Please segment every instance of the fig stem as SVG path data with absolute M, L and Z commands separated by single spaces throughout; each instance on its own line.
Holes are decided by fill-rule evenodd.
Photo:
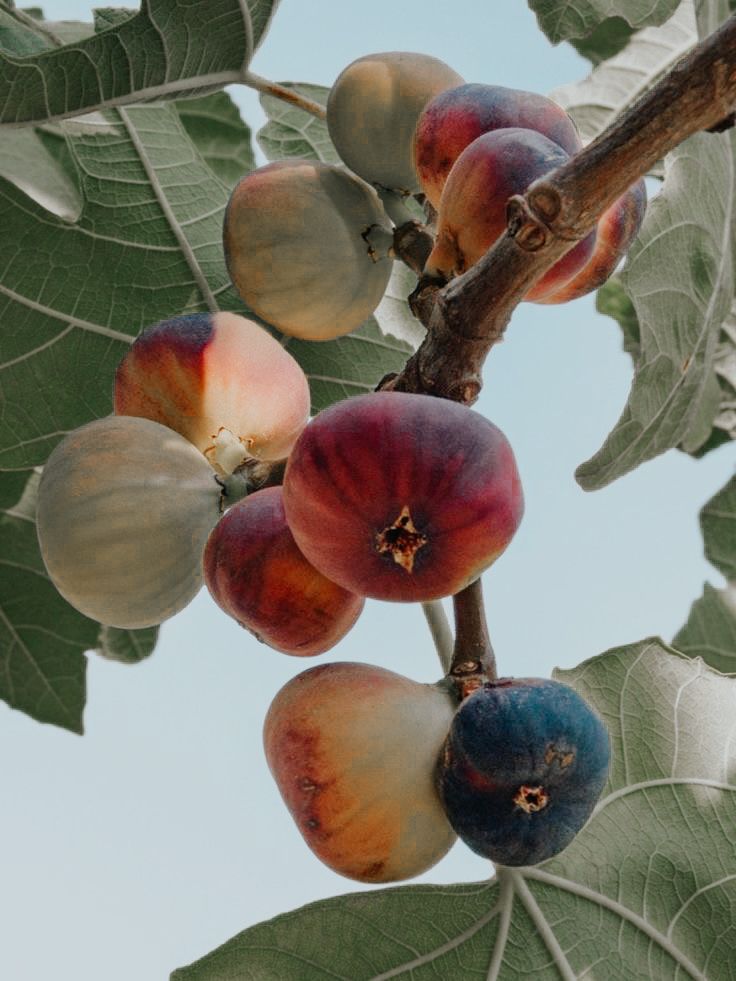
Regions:
M 395 255 L 408 266 L 417 276 L 421 276 L 423 270 L 434 244 L 434 238 L 426 226 L 412 219 L 394 228 L 394 241 L 393 246 Z
M 422 608 L 430 630 L 443 671 L 447 674 L 450 670 L 453 654 L 453 637 L 451 628 L 441 600 L 435 600 L 423 603 Z
M 426 337 L 400 374 L 389 382 L 393 390 L 425 393 L 472 404 L 480 392 L 482 367 L 492 346 L 501 340 L 515 308 L 538 279 L 595 226 L 602 213 L 660 159 L 694 133 L 720 125 L 733 112 L 736 101 L 736 14 L 732 14 L 718 30 L 700 42 L 584 149 L 508 203 L 507 230 L 473 267 L 447 284 L 428 283 L 411 307 L 428 330 Z M 533 228 L 541 232 L 542 246 L 538 247 L 540 237 L 527 234 Z
M 449 674 L 458 688 L 461 699 L 485 682 L 497 680 L 495 655 L 491 644 L 486 621 L 481 580 L 480 577 L 453 596 L 453 602 L 455 621 L 455 642 Z
M 293 89 L 271 81 L 246 70 L 240 78 L 243 84 L 262 93 L 270 95 L 297 107 L 323 121 L 326 117 L 326 109 L 321 104 L 302 95 Z
M 381 187 L 377 185 L 376 189 L 385 211 L 395 226 L 400 226 L 415 219 L 415 217 L 409 210 L 406 205 L 406 196 L 402 195 L 391 189 Z

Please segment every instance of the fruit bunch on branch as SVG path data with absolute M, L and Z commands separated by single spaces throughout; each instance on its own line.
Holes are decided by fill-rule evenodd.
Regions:
M 689 135 L 729 124 L 736 101 L 736 15 L 732 17 L 587 147 L 564 110 L 542 95 L 471 83 L 435 58 L 400 51 L 366 56 L 346 67 L 333 86 L 323 115 L 344 166 L 298 159 L 278 160 L 245 175 L 234 187 L 224 216 L 223 255 L 243 311 L 174 315 L 143 330 L 116 369 L 112 415 L 75 430 L 52 451 L 39 486 L 38 535 L 46 569 L 58 590 L 79 612 L 115 628 L 136 629 L 158 624 L 186 606 L 204 581 L 220 608 L 271 648 L 293 656 L 316 656 L 334 647 L 355 624 L 367 599 L 428 605 L 444 674 L 436 685 L 424 685 L 370 665 L 330 663 L 300 673 L 279 692 L 267 715 L 264 739 L 269 766 L 301 833 L 317 856 L 341 874 L 366 882 L 396 881 L 418 875 L 442 857 L 458 835 L 476 852 L 503 866 L 535 865 L 563 850 L 589 818 L 607 779 L 611 747 L 603 721 L 578 693 L 555 681 L 500 676 L 486 624 L 480 577 L 509 545 L 523 517 L 523 493 L 513 451 L 501 430 L 470 408 L 479 394 L 484 360 L 521 300 L 546 305 L 567 302 L 600 287 L 616 269 L 639 230 L 647 202 L 643 179 L 655 162 Z M 404 368 L 378 382 L 376 391 L 337 402 L 311 419 L 306 373 L 286 349 L 287 338 L 320 345 L 358 329 L 382 301 L 397 258 L 419 275 L 410 303 L 427 334 Z M 321 116 L 322 110 L 289 90 L 249 75 L 253 86 Z M 452 596 L 456 627 L 451 651 L 438 602 Z M 130 534 L 130 512 L 145 516 Z M 420 205 L 426 220 L 408 217 Z

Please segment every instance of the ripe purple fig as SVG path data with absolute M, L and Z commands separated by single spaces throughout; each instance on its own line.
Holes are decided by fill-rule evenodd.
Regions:
M 548 679 L 500 679 L 476 690 L 462 702 L 452 722 L 437 769 L 437 786 L 449 819 L 456 832 L 472 850 L 498 864 L 514 866 L 537 864 L 565 849 L 588 819 L 606 782 L 610 755 L 609 737 L 603 722 L 582 697 L 569 686 Z
M 484 133 L 507 128 L 525 128 L 538 132 L 557 144 L 571 156 L 583 148 L 576 127 L 566 112 L 558 105 L 543 95 L 501 86 L 478 84 L 466 84 L 444 91 L 427 104 L 418 121 L 415 136 L 415 156 L 417 172 L 424 192 L 435 208 L 439 207 L 441 194 L 451 168 L 464 149 Z
M 306 427 L 290 456 L 284 480 L 284 507 L 294 538 L 310 562 L 332 580 L 357 594 L 385 600 L 422 601 L 454 594 L 478 577 L 508 545 L 521 519 L 523 507 L 522 491 L 513 453 L 503 433 L 483 416 L 457 403 L 428 396 L 393 392 L 382 392 L 349 398 L 324 410 Z

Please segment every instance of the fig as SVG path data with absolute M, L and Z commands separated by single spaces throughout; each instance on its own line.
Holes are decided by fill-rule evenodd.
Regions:
M 599 288 L 607 281 L 629 249 L 641 226 L 646 209 L 647 199 L 645 181 L 641 179 L 633 185 L 603 213 L 597 225 L 597 237 L 594 251 L 590 258 L 578 273 L 555 291 L 544 296 L 538 302 L 546 304 L 568 302 Z
M 574 123 L 564 109 L 545 96 L 535 93 L 501 86 L 472 83 L 455 87 L 437 95 L 426 105 L 417 123 L 414 148 L 416 167 L 422 190 L 434 207 L 438 208 L 442 191 L 452 166 L 465 148 L 481 135 L 498 129 L 525 128 L 538 132 L 557 144 L 571 156 L 583 147 Z
M 439 59 L 423 54 L 408 52 L 383 52 L 364 56 L 351 63 L 341 72 L 330 91 L 327 104 L 327 123 L 330 136 L 341 158 L 349 168 L 369 182 L 404 193 L 414 192 L 420 188 L 414 161 L 414 134 L 416 125 L 423 108 L 433 97 L 447 89 L 462 84 L 463 78 Z
M 44 467 L 38 490 L 37 529 L 41 552 L 48 574 L 60 594 L 81 613 L 108 626 L 130 629 L 155 626 L 184 608 L 203 585 L 202 554 L 207 537 L 219 517 L 222 491 L 208 462 L 189 441 L 161 424 L 143 418 L 111 416 L 87 424 L 71 432 L 54 449 Z
M 319 413 L 302 433 L 287 462 L 283 490 L 286 518 L 299 548 L 316 568 L 351 592 L 378 599 L 402 601 L 423 601 L 453 594 L 474 580 L 505 549 L 519 524 L 523 510 L 522 490 L 513 453 L 503 433 L 483 416 L 459 404 L 429 396 L 394 392 L 380 392 L 348 398 Z
M 510 197 L 524 192 L 532 182 L 564 163 L 570 157 L 561 147 L 541 134 L 529 129 L 510 128 L 495 130 L 477 138 L 458 157 L 447 179 L 440 200 L 436 242 L 424 268 L 425 275 L 447 281 L 474 265 L 507 229 L 506 208 Z M 563 285 L 584 266 L 593 253 L 596 237 L 595 230 L 574 246 L 536 282 L 524 297 L 528 300 L 537 300 Z
M 226 264 L 233 283 L 244 302 L 259 316 L 285 333 L 305 340 L 326 341 L 354 330 L 371 315 L 382 298 L 391 273 L 392 259 L 379 255 L 368 238 L 374 228 L 391 233 L 392 228 L 374 188 L 338 166 L 307 160 L 292 159 L 271 163 L 250 173 L 235 186 L 226 209 L 223 235 Z
M 443 812 L 433 781 L 435 764 L 456 705 L 444 687 L 418 683 L 390 671 L 365 664 L 345 662 L 320 665 L 298 675 L 280 690 L 269 708 L 264 727 L 264 744 L 267 761 L 284 801 L 309 847 L 321 861 L 343 876 L 367 883 L 394 882 L 420 875 L 443 857 L 456 839 Z
M 437 766 L 437 787 L 451 825 L 472 850 L 498 864 L 510 866 L 533 865 L 548 859 L 566 847 L 589 818 L 607 779 L 610 754 L 609 736 L 603 722 L 585 700 L 569 686 L 548 679 L 503 679 L 483 685 L 463 700 L 453 720 Z
M 213 529 L 206 544 L 204 559 L 205 582 L 215 602 L 239 623 L 272 648 L 288 654 L 306 656 L 320 654 L 334 646 L 353 626 L 363 608 L 364 600 L 327 579 L 307 561 L 297 547 L 285 519 L 281 487 L 269 487 L 252 494 L 232 506 Z
M 307 379 L 300 366 L 268 332 L 251 320 L 226 312 L 185 315 L 167 319 L 143 330 L 118 366 L 114 387 L 114 408 L 117 415 L 145 417 L 173 429 L 193 443 L 222 475 L 231 473 L 248 458 L 275 460 L 286 456 L 310 414 L 310 395 Z

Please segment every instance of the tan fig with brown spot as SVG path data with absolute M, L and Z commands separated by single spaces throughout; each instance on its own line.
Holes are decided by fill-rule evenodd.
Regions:
M 265 720 L 264 742 L 267 761 L 284 800 L 307 844 L 321 861 L 340 874 L 359 881 L 372 883 L 400 881 L 419 875 L 443 858 L 455 840 L 434 786 L 435 765 L 455 711 L 455 701 L 443 687 L 418 683 L 380 667 L 357 663 L 331 663 L 303 672 L 278 691 Z

